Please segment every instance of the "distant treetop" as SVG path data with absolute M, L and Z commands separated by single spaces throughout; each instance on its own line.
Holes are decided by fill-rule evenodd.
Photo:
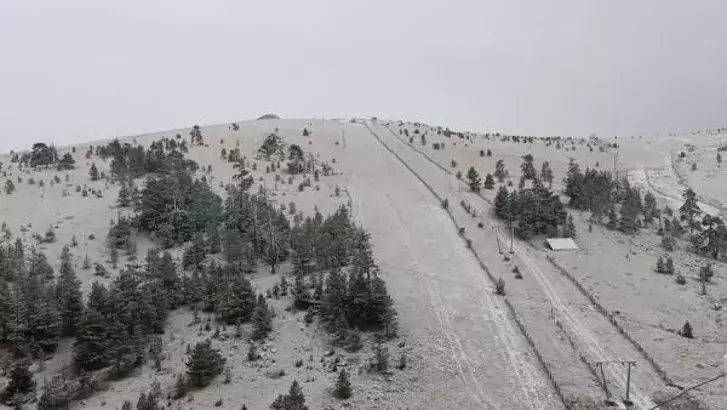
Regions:
M 259 117 L 258 120 L 277 120 L 281 118 L 278 115 L 270 113 L 269 113 Z

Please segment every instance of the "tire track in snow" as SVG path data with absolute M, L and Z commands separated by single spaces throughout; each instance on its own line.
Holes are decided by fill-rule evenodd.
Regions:
M 517 243 L 513 243 L 513 251 L 523 262 L 536 279 L 546 296 L 550 301 L 556 312 L 562 317 L 564 322 L 568 325 L 575 334 L 586 346 L 592 355 L 599 360 L 613 360 L 613 356 L 607 352 L 593 335 L 573 313 L 566 305 L 558 295 L 551 283 L 537 263 L 532 259 L 527 251 L 522 249 Z M 656 404 L 638 388 L 631 379 L 631 393 L 632 399 L 635 405 L 640 408 L 651 408 Z M 626 385 L 626 381 L 622 374 L 614 371 L 611 367 L 607 366 L 605 369 L 608 373 L 610 380 L 615 380 L 619 387 L 625 390 Z M 497 233 L 498 239 L 506 243 L 509 242 L 498 229 Z M 474 205 L 481 214 L 487 211 L 481 207 Z M 495 227 L 495 223 L 489 222 L 491 227 Z M 477 198 L 481 199 L 478 195 Z
M 602 360 L 608 360 L 612 358 L 603 348 L 587 328 L 580 322 L 566 305 L 562 301 L 553 288 L 551 283 L 537 263 L 530 258 L 529 254 L 518 245 L 514 245 L 513 250 L 527 266 L 529 270 L 533 273 L 544 292 L 552 304 L 565 319 L 569 326 L 586 345 L 594 356 Z M 652 408 L 655 404 L 632 382 L 632 395 L 634 403 L 639 407 L 646 408 Z M 440 165 L 418 150 L 408 145 L 400 139 L 396 133 L 388 127 L 386 127 L 391 134 L 403 145 L 413 150 L 425 158 L 447 174 L 451 173 Z M 610 367 L 605 368 L 612 380 L 615 380 L 621 387 L 625 389 L 626 381 L 622 375 L 617 373 Z M 505 240 L 499 230 L 497 234 L 500 240 Z M 478 207 L 480 214 L 483 214 L 483 209 Z M 479 200 L 484 201 L 484 198 L 477 196 Z M 491 221 L 490 226 L 494 226 Z
M 467 374 L 475 386 L 477 391 L 475 392 L 470 391 L 470 395 L 482 406 L 484 402 L 493 408 L 498 408 L 492 401 L 488 399 L 478 381 L 470 359 L 464 350 L 462 342 L 456 335 L 456 332 L 449 316 L 442 307 L 443 304 L 439 290 L 435 283 L 431 280 L 431 276 L 424 272 L 421 263 L 421 259 L 412 246 L 411 239 L 408 234 L 405 227 L 400 214 L 391 201 L 388 193 L 383 196 L 394 217 L 392 218 L 397 225 L 400 238 L 404 244 L 411 259 L 418 277 L 427 285 L 428 298 L 431 307 L 450 346 L 450 350 L 456 353 L 455 362 L 459 370 L 459 374 L 464 385 L 471 389 L 471 384 L 469 379 L 468 381 Z
M 518 345 L 518 340 L 523 346 L 521 334 L 516 332 L 502 306 L 495 306 L 487 292 L 489 287 L 482 284 L 483 280 L 489 283 L 483 272 L 478 268 L 480 275 L 476 277 L 471 275 L 476 284 L 478 279 L 484 296 L 485 295 L 488 307 L 486 316 L 490 317 L 489 324 L 497 323 L 493 331 L 496 338 L 496 343 L 506 345 L 505 349 L 508 363 L 515 373 L 524 394 L 517 399 L 524 401 L 526 406 L 530 408 L 544 408 L 538 404 L 543 395 L 536 386 L 540 386 L 544 390 L 548 389 L 544 383 L 539 371 L 533 367 L 531 362 L 524 355 Z M 405 165 L 402 159 L 377 136 L 366 124 L 369 131 L 383 146 Z M 499 316 L 493 316 L 493 310 L 500 309 Z M 409 169 L 417 178 L 422 180 L 413 170 Z M 399 222 L 401 229 L 404 229 L 399 215 Z M 503 330 L 507 333 L 502 335 Z

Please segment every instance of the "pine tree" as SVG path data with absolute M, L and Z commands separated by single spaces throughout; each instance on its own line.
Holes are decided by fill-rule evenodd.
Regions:
M 5 191 L 7 195 L 8 195 L 12 194 L 15 190 L 15 185 L 12 180 L 8 179 L 5 182 Z
M 610 230 L 614 230 L 618 227 L 619 219 L 618 221 L 618 216 L 614 205 L 611 205 L 608 217 L 608 221 L 606 227 Z
M 197 342 L 186 363 L 188 376 L 191 384 L 195 387 L 199 388 L 207 386 L 214 378 L 222 372 L 226 361 L 217 349 L 213 349 L 211 345 L 211 339 L 201 342 Z
M 534 159 L 531 154 L 526 154 L 523 158 L 523 162 L 521 166 L 522 177 L 526 180 L 531 180 L 537 178 L 537 173 L 533 163 Z
M 222 249 L 220 232 L 218 226 L 214 225 L 210 225 L 207 232 L 208 236 L 209 248 L 209 252 L 214 255 L 220 253 Z
M 304 275 L 300 272 L 295 274 L 294 286 L 292 292 L 294 299 L 294 307 L 300 310 L 304 310 L 307 309 L 310 295 L 304 282 Z
M 665 270 L 664 261 L 662 257 L 660 257 L 662 256 L 658 257 L 656 264 L 656 272 L 659 273 L 666 273 Z
M 53 279 L 53 269 L 50 264 L 45 254 L 41 251 L 35 248 L 32 248 L 30 258 L 28 270 L 29 275 L 39 278 L 39 280 L 44 281 L 49 281 Z
M 670 274 L 674 274 L 675 272 L 674 262 L 671 256 L 668 256 L 666 260 L 665 269 L 665 273 Z
M 308 406 L 305 405 L 305 398 L 302 389 L 296 379 L 294 380 L 287 395 L 279 395 L 271 405 L 270 410 L 309 410 Z
M 369 326 L 382 326 L 387 337 L 394 337 L 397 332 L 396 312 L 393 305 L 393 300 L 389 294 L 384 281 L 377 273 L 370 276 L 369 293 L 369 299 L 366 308 L 366 321 Z
M 687 321 L 686 321 L 683 326 L 681 331 L 678 333 L 682 336 L 686 338 L 693 338 L 693 332 L 691 324 Z
M 493 176 L 489 173 L 485 175 L 486 176 L 484 184 L 484 188 L 490 190 L 488 189 L 493 189 L 495 184 Z
M 56 294 L 62 322 L 62 336 L 67 337 L 75 335 L 77 323 L 84 307 L 80 285 L 80 281 L 77 279 L 75 271 L 72 265 L 70 251 L 68 247 L 64 246 L 61 256 L 61 266 L 59 272 L 58 283 L 56 287 Z
M 381 343 L 377 343 L 375 347 L 375 366 L 376 370 L 380 372 L 384 372 L 388 371 L 389 361 L 389 352 L 387 347 Z
M 163 410 L 164 408 L 160 403 L 162 393 L 161 390 L 161 386 L 158 381 L 154 381 L 149 392 L 147 393 L 142 391 L 137 402 L 136 410 Z
M 695 225 L 695 220 L 702 212 L 697 202 L 696 193 L 689 187 L 683 194 L 682 196 L 685 202 L 679 209 L 682 221 L 688 222 L 690 233 L 692 235 Z
M 339 373 L 338 378 L 335 385 L 334 392 L 334 397 L 341 399 L 349 399 L 352 395 L 352 390 L 351 385 L 348 374 L 344 368 Z
M 41 285 L 40 291 L 42 294 L 38 300 L 28 303 L 34 303 L 30 310 L 28 325 L 37 346 L 45 353 L 51 353 L 56 350 L 61 333 L 62 325 L 57 302 L 55 296 L 55 290 L 51 283 L 45 286 Z
M 239 230 L 235 229 L 225 228 L 223 234 L 223 248 L 225 257 L 228 263 L 239 266 L 245 261 L 247 245 L 244 240 Z
M 24 359 L 20 361 L 16 362 L 9 374 L 9 382 L 0 395 L 0 400 L 7 404 L 11 404 L 15 395 L 24 395 L 35 391 L 36 387 L 36 383 L 32 373 L 29 369 L 30 363 Z
M 656 201 L 655 196 L 648 190 L 644 197 L 644 208 L 643 212 L 644 216 L 644 222 L 648 224 L 652 223 L 654 217 L 658 217 L 658 213 Z
M 11 320 L 15 315 L 14 311 L 15 307 L 12 301 L 10 287 L 2 274 L 0 274 L 0 340 L 7 340 L 10 332 L 11 324 Z M 0 247 L 0 261 L 2 261 L 2 251 Z
M 571 238 L 575 238 L 577 235 L 576 229 L 573 218 L 571 214 L 568 214 L 567 222 L 566 223 L 563 228 L 563 237 Z
M 494 202 L 495 214 L 498 218 L 507 220 L 509 218 L 508 211 L 508 207 L 509 193 L 507 189 L 504 185 L 501 185 L 496 195 Z
M 99 171 L 95 163 L 92 163 L 91 167 L 89 171 L 89 176 L 92 181 L 97 181 L 99 178 Z
M 541 167 L 540 179 L 548 183 L 548 189 L 552 189 L 552 183 L 554 179 L 553 171 L 552 170 L 550 166 L 548 161 L 544 161 Z
M 236 323 L 239 319 L 242 322 L 249 321 L 256 307 L 255 302 L 255 294 L 249 281 L 242 275 L 236 272 L 221 275 L 219 278 L 214 280 L 217 282 L 215 300 L 215 306 L 219 320 L 229 325 Z
M 121 179 L 121 184 L 117 200 L 117 206 L 124 208 L 131 206 L 131 191 L 126 180 L 127 179 Z
M 347 293 L 347 283 L 345 278 L 339 269 L 332 269 L 326 279 L 326 284 L 320 309 L 321 316 L 328 325 L 332 333 L 337 333 L 340 329 L 335 328 L 341 322 L 337 319 L 346 317 L 346 307 L 348 302 Z
M 268 307 L 264 297 L 261 294 L 254 309 L 252 320 L 253 324 L 253 331 L 252 338 L 257 340 L 264 339 L 272 330 L 272 312 Z
M 152 277 L 159 285 L 164 294 L 163 298 L 166 311 L 173 309 L 182 304 L 182 286 L 180 278 L 177 272 L 177 267 L 169 251 L 165 251 L 160 259 L 154 266 L 154 270 L 151 271 Z
M 501 159 L 497 161 L 495 168 L 494 177 L 498 178 L 498 182 L 502 183 L 508 176 L 509 175 L 505 167 L 504 161 Z
M 191 268 L 196 269 L 200 268 L 206 257 L 207 251 L 207 247 L 203 237 L 200 233 L 195 233 L 192 240 L 192 245 L 185 250 L 183 257 L 183 269 L 189 269 Z
M 90 308 L 84 312 L 79 320 L 76 339 L 73 346 L 73 358 L 75 366 L 80 369 L 88 371 L 92 371 L 100 369 L 107 366 L 110 360 L 109 353 L 110 344 L 109 331 L 109 325 L 106 319 L 99 311 Z M 91 300 L 89 300 L 89 307 L 91 304 Z
M 109 293 L 107 288 L 102 284 L 96 281 L 94 281 L 91 288 L 91 292 L 89 294 L 87 304 L 87 310 L 94 310 L 100 313 L 107 313 L 109 305 Z

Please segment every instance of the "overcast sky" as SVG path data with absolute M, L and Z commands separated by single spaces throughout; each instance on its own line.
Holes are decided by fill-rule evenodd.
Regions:
M 253 118 L 270 111 L 289 118 L 369 116 L 408 119 L 478 131 L 495 130 L 533 134 L 563 134 L 638 135 L 727 125 L 727 0 L 607 0 L 471 0 L 379 0 L 357 1 L 325 0 L 122 0 L 0 0 L 0 152 L 42 140 L 61 144 L 189 126 Z

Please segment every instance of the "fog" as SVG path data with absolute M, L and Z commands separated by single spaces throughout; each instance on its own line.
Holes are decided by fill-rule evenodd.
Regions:
M 27 147 L 38 140 L 63 144 L 188 126 L 254 118 L 270 111 L 286 118 L 373 116 L 417 120 L 469 130 L 546 135 L 589 134 L 631 136 L 727 125 L 726 30 L 727 2 L 715 0 L 693 2 L 640 0 L 595 2 L 569 0 L 449 1 L 412 0 L 351 2 L 321 0 L 260 2 L 209 0 L 102 1 L 80 0 L 53 1 L 3 0 L 0 4 L 0 151 Z

